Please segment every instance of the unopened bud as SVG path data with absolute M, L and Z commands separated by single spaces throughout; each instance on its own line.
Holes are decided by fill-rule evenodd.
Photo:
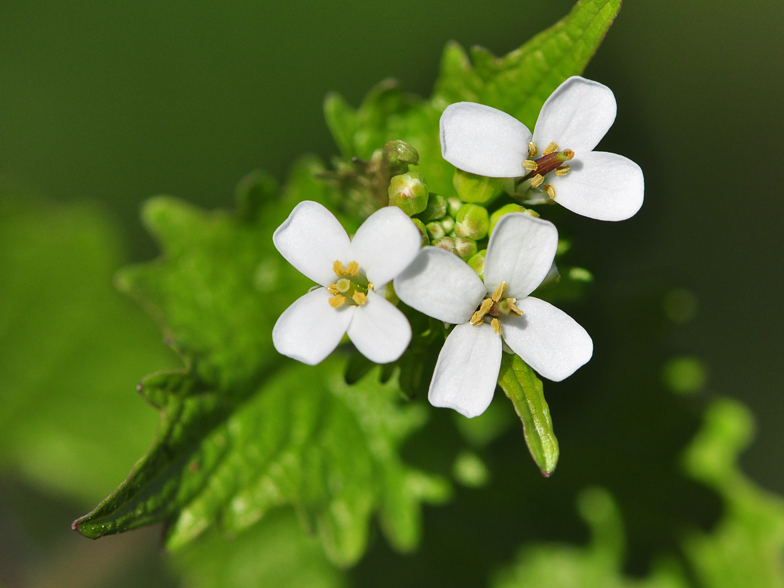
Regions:
M 416 218 L 412 218 L 412 220 L 417 227 L 419 231 L 422 238 L 422 246 L 428 246 L 430 242 L 428 236 L 428 232 L 425 226 L 422 221 Z
M 395 159 L 396 160 L 406 164 L 417 164 L 419 157 L 417 150 L 409 144 L 400 140 L 393 140 L 385 144 L 384 149 L 384 156 L 389 160 Z
M 484 273 L 485 261 L 487 250 L 483 249 L 471 257 L 467 262 L 470 267 L 477 273 L 480 279 L 484 279 Z
M 441 219 L 446 215 L 447 207 L 446 199 L 442 196 L 434 193 L 430 193 L 428 199 L 427 205 L 424 211 L 417 215 L 423 222 L 427 223 Z
M 444 229 L 446 234 L 450 234 L 454 231 L 455 223 L 455 219 L 451 216 L 447 216 L 439 220 Z
M 457 214 L 464 203 L 463 201 L 456 197 L 451 197 L 447 199 L 448 210 L 447 211 L 450 216 L 454 218 Z
M 467 260 L 474 256 L 477 252 L 477 245 L 475 240 L 464 237 L 457 237 L 454 239 L 455 247 L 455 252 L 461 259 Z
M 440 222 L 431 222 L 424 226 L 426 226 L 427 231 L 431 239 L 440 239 L 446 236 L 446 232 L 443 226 Z
M 490 224 L 489 229 L 489 234 L 491 234 L 500 219 L 507 214 L 514 213 L 521 213 L 538 218 L 539 214 L 535 211 L 528 209 L 516 204 L 507 204 L 496 211 L 491 215 L 489 220 Z
M 473 174 L 457 169 L 456 169 L 453 179 L 453 185 L 459 196 L 464 202 L 484 204 L 491 202 L 503 192 L 503 181 L 499 178 L 490 178 Z
M 460 210 L 456 218 L 455 231 L 456 236 L 461 237 L 466 237 L 477 240 L 484 238 L 487 235 L 489 227 L 489 215 L 487 211 L 484 207 L 474 204 L 465 204 Z
M 455 244 L 454 239 L 448 237 L 444 237 L 439 239 L 434 239 L 431 244 L 436 247 L 444 249 L 451 253 L 455 253 Z
M 421 212 L 426 209 L 428 198 L 428 190 L 423 176 L 417 172 L 411 171 L 407 173 L 398 175 L 392 178 L 388 190 L 390 206 L 396 206 L 402 209 L 407 215 L 412 216 Z

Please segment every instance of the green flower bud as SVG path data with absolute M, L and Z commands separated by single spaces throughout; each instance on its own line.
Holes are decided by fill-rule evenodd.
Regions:
M 492 234 L 492 232 L 498 222 L 504 215 L 512 213 L 521 213 L 538 218 L 539 214 L 532 210 L 527 209 L 517 204 L 507 204 L 494 212 L 490 217 L 489 234 Z
M 461 259 L 467 260 L 472 257 L 477 253 L 477 245 L 475 240 L 465 237 L 456 237 L 454 240 L 455 248 L 455 252 Z
M 422 246 L 426 246 L 429 245 L 429 241 L 428 232 L 423 222 L 416 218 L 412 218 L 412 220 L 419 230 L 422 238 Z
M 487 250 L 483 249 L 471 257 L 467 262 L 470 267 L 476 272 L 481 279 L 483 279 L 485 260 Z
M 453 233 L 455 224 L 454 218 L 450 216 L 446 216 L 439 221 L 443 227 L 445 232 L 449 234 Z
M 490 203 L 503 192 L 503 182 L 501 178 L 490 178 L 473 174 L 457 169 L 456 169 L 453 179 L 453 185 L 459 196 L 464 202 L 484 204 Z
M 455 234 L 459 237 L 466 237 L 477 240 L 484 238 L 487 235 L 489 227 L 489 214 L 485 207 L 470 203 L 462 206 L 455 220 Z
M 384 147 L 384 156 L 389 160 L 394 159 L 406 164 L 418 164 L 419 156 L 417 150 L 409 144 L 400 140 L 388 141 Z
M 446 232 L 443 226 L 440 222 L 431 222 L 426 225 L 426 227 L 429 235 L 431 239 L 440 239 L 446 236 Z
M 451 197 L 447 199 L 448 210 L 448 214 L 453 218 L 457 216 L 457 214 L 464 203 L 463 201 L 456 197 Z
M 427 223 L 441 219 L 446 215 L 447 206 L 446 199 L 442 196 L 434 193 L 430 193 L 425 210 L 417 215 L 423 222 Z
M 436 247 L 444 249 L 451 253 L 455 253 L 455 244 L 454 240 L 450 237 L 445 237 L 438 239 L 434 239 L 431 244 Z
M 389 199 L 389 204 L 401 208 L 407 215 L 412 216 L 421 212 L 426 208 L 428 200 L 428 191 L 426 183 L 423 176 L 419 172 L 410 171 L 406 173 L 398 175 L 392 178 L 388 189 Z

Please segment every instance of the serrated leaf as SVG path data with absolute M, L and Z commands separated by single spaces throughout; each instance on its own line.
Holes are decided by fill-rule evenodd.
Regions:
M 533 371 L 519 356 L 505 353 L 502 360 L 498 383 L 512 403 L 522 422 L 524 436 L 531 455 L 544 476 L 550 476 L 554 471 L 557 464 L 559 453 L 558 443 L 554 433 L 548 405 L 544 397 L 542 383 Z
M 342 383 L 343 361 L 331 360 L 314 369 L 280 357 L 272 346 L 271 329 L 281 312 L 313 284 L 286 263 L 272 246 L 272 234 L 297 202 L 306 199 L 326 201 L 329 189 L 314 177 L 322 168 L 310 160 L 297 166 L 281 196 L 265 175 L 241 185 L 242 214 L 206 213 L 172 198 L 156 198 L 145 207 L 144 220 L 161 243 L 165 255 L 160 260 L 127 269 L 117 278 L 121 288 L 140 300 L 159 319 L 171 344 L 184 356 L 187 369 L 155 374 L 142 381 L 141 394 L 164 413 L 155 443 L 116 492 L 74 525 L 81 533 L 94 538 L 159 522 L 167 522 L 166 544 L 171 550 L 184 546 L 212 526 L 234 533 L 251 526 L 273 508 L 293 504 L 309 527 L 319 535 L 330 558 L 343 566 L 355 562 L 365 550 L 371 516 L 377 514 L 392 546 L 407 551 L 418 542 L 420 502 L 443 499 L 449 490 L 441 480 L 403 466 L 397 451 L 406 436 L 424 423 L 422 410 L 398 408 L 400 393 L 395 383 L 379 386 L 375 372 L 352 388 Z
M 32 484 L 84 501 L 96 501 L 122 477 L 148 444 L 155 427 L 155 417 L 139 400 L 133 389 L 142 375 L 152 369 L 176 366 L 176 360 L 142 312 L 113 289 L 110 277 L 124 259 L 117 227 L 99 207 L 86 203 L 56 205 L 4 190 L 0 195 L 0 364 L 3 373 L 0 379 L 0 471 L 12 470 Z M 89 405 L 89 417 L 81 412 Z

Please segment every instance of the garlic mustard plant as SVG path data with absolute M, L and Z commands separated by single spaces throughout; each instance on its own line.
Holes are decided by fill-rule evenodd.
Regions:
M 394 288 L 401 300 L 411 307 L 439 320 L 457 325 L 449 335 L 439 355 L 428 393 L 429 401 L 435 406 L 452 408 L 469 418 L 482 414 L 492 400 L 502 357 L 502 341 L 543 377 L 555 381 L 563 380 L 591 358 L 593 349 L 592 340 L 585 330 L 568 315 L 545 301 L 529 296 L 540 284 L 551 269 L 558 242 L 557 228 L 551 223 L 519 212 L 501 217 L 490 238 L 484 266 L 484 281 L 464 262 L 448 251 L 435 247 L 425 247 L 409 267 L 394 280 Z
M 488 106 L 462 101 L 448 106 L 441 117 L 440 132 L 443 158 L 461 170 L 482 176 L 501 178 L 521 178 L 515 184 L 515 191 L 529 204 L 541 203 L 551 199 L 577 214 L 600 220 L 617 221 L 628 219 L 640 209 L 644 195 L 644 179 L 640 166 L 623 156 L 593 150 L 615 121 L 616 103 L 612 90 L 601 84 L 575 75 L 561 84 L 544 103 L 532 134 L 525 125 L 511 116 Z
M 272 335 L 275 348 L 282 354 L 310 365 L 318 364 L 332 352 L 346 333 L 360 352 L 375 363 L 388 363 L 398 359 L 411 341 L 411 328 L 405 316 L 383 296 L 387 284 L 415 258 L 422 243 L 419 231 L 406 214 L 396 207 L 385 207 L 372 214 L 362 225 L 351 239 L 333 214 L 317 202 L 305 201 L 297 205 L 288 218 L 274 233 L 273 242 L 284 258 L 303 274 L 320 285 L 295 301 L 279 318 L 274 327 Z

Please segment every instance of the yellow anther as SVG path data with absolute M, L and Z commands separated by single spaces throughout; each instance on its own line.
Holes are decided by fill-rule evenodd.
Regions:
M 492 296 L 492 302 L 498 302 L 506 291 L 508 284 L 504 281 L 502 281 L 495 290 Z
M 570 165 L 567 164 L 560 167 L 555 170 L 556 175 L 560 176 L 564 176 L 568 174 L 570 171 Z
M 351 261 L 346 268 L 346 274 L 351 275 L 349 276 L 356 277 L 358 274 L 359 266 L 357 262 L 355 261 Z
M 329 304 L 334 308 L 338 308 L 342 306 L 346 303 L 347 299 L 345 296 L 340 295 L 336 295 L 329 299 Z
M 555 152 L 559 150 L 558 146 L 555 142 L 551 142 L 548 146 L 543 153 L 543 155 L 548 155 Z
M 518 317 L 523 315 L 523 313 L 515 304 L 516 300 L 513 298 L 508 298 L 504 301 L 507 302 L 509 306 L 509 312 L 510 314 Z
M 493 302 L 491 299 L 487 298 L 482 303 L 477 311 L 473 315 L 469 322 L 474 326 L 476 326 L 482 323 L 484 318 L 490 310 L 492 308 Z
M 529 142 L 529 158 L 533 158 L 537 156 L 538 154 L 538 149 L 535 143 L 533 142 Z
M 536 188 L 540 186 L 543 183 L 544 179 L 542 175 L 537 173 L 531 180 L 531 186 L 532 188 Z
M 339 277 L 345 275 L 346 271 L 342 263 L 338 260 L 336 260 L 333 265 L 333 272 Z
M 502 324 L 498 318 L 493 318 L 491 321 L 491 326 L 492 326 L 495 333 L 495 334 L 500 335 L 502 334 Z
M 530 159 L 523 161 L 523 168 L 530 171 L 534 171 L 538 169 L 538 165 L 536 161 Z
M 551 199 L 554 199 L 556 194 L 554 189 L 552 185 L 548 184 L 544 184 L 542 188 L 548 195 Z
M 367 287 L 369 291 L 374 291 L 374 286 L 372 282 L 368 282 Z
M 337 290 L 341 293 L 345 294 L 351 287 L 351 281 L 347 278 L 342 278 L 337 281 L 335 285 Z
M 366 303 L 367 299 L 366 295 L 364 293 L 360 292 L 355 292 L 352 296 L 352 298 L 356 304 L 360 306 Z
M 328 292 L 334 296 L 340 295 L 340 291 L 338 289 L 336 284 L 333 284 L 327 287 Z

